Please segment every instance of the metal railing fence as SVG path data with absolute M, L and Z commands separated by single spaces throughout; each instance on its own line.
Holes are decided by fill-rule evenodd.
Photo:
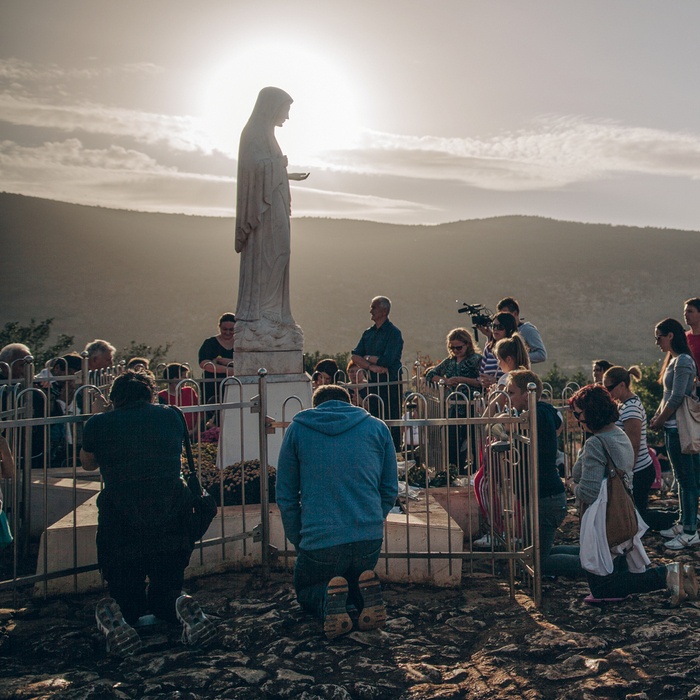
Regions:
M 515 595 L 515 579 L 527 582 L 538 605 L 541 597 L 538 509 L 536 395 L 530 388 L 528 412 L 519 416 L 510 410 L 490 416 L 488 409 L 500 394 L 509 410 L 509 397 L 498 391 L 485 398 L 475 391 L 471 397 L 466 390 L 448 390 L 443 381 L 434 387 L 426 386 L 418 367 L 412 376 L 403 368 L 398 382 L 364 382 L 362 377 L 347 386 L 361 406 L 376 403 L 377 411 L 389 427 L 402 436 L 400 518 L 405 546 L 395 548 L 386 536 L 381 557 L 387 570 L 393 560 L 404 560 L 410 577 L 412 566 L 424 561 L 429 575 L 433 567 L 446 563 L 449 577 L 455 566 L 489 565 L 495 573 L 498 561 L 506 565 L 511 597 Z M 0 581 L 0 589 L 19 589 L 30 584 L 45 583 L 54 578 L 73 576 L 77 591 L 77 574 L 97 570 L 97 564 L 79 567 L 76 534 L 83 478 L 78 464 L 80 429 L 91 413 L 77 411 L 80 406 L 89 408 L 93 397 L 106 392 L 118 371 L 82 375 L 94 381 L 75 387 L 73 415 L 50 416 L 48 393 L 41 399 L 32 383 L 33 367 L 28 364 L 23 382 L 0 383 L 0 431 L 7 436 L 18 464 L 17 477 L 2 484 L 15 541 L 0 557 L 12 559 Z M 202 438 L 210 426 L 219 424 L 222 411 L 237 409 L 241 427 L 226 427 L 241 440 L 240 486 L 243 521 L 240 531 L 228 532 L 221 516 L 218 534 L 198 544 L 200 564 L 204 562 L 204 548 L 221 547 L 221 560 L 228 559 L 231 542 L 261 541 L 262 576 L 268 577 L 273 560 L 288 561 L 297 554 L 288 544 L 277 550 L 270 543 L 267 435 L 271 429 L 286 429 L 289 397 L 284 403 L 281 423 L 271 424 L 267 417 L 267 372 L 258 372 L 258 396 L 244 402 L 241 381 L 233 376 L 215 384 L 215 404 L 200 404 L 201 382 L 186 378 L 176 384 L 178 400 L 187 386 L 197 397 L 196 405 L 182 407 L 184 414 L 196 416 L 192 431 L 194 453 L 199 477 L 216 475 L 211 482 L 223 505 L 230 491 L 226 472 L 211 462 L 211 452 Z M 50 508 L 49 486 L 54 471 L 49 464 L 55 442 L 63 442 L 67 462 L 62 474 L 71 481 L 69 511 L 72 516 L 72 555 L 59 570 L 48 571 L 49 546 L 44 546 L 42 573 L 28 572 L 22 563 L 30 556 L 32 497 L 42 518 L 40 533 L 48 533 Z M 259 452 L 260 503 L 246 503 L 245 450 Z M 244 445 L 243 411 L 258 413 L 258 449 Z M 425 545 L 411 541 L 413 515 L 424 523 Z M 477 535 L 485 529 L 473 524 L 480 519 L 490 537 L 490 546 L 480 550 L 473 545 Z M 450 472 L 451 457 L 461 454 L 464 461 L 461 473 Z M 238 401 L 222 401 L 226 387 L 238 387 Z M 577 440 L 574 428 L 569 426 L 565 439 L 573 451 Z M 446 532 L 446 545 L 435 546 L 438 530 Z M 60 383 L 81 382 L 80 376 L 55 378 Z M 252 512 L 261 524 L 250 529 L 247 520 Z M 464 527 L 456 524 L 465 508 L 469 516 Z M 42 452 L 34 451 L 34 438 L 41 438 Z M 398 393 L 400 404 L 390 404 Z M 31 468 L 38 458 L 41 466 Z M 41 415 L 33 415 L 40 405 Z M 439 529 L 433 526 L 441 517 Z

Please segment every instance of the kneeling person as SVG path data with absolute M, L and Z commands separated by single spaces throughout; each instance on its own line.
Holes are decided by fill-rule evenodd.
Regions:
M 305 610 L 324 620 L 324 630 L 329 639 L 350 631 L 352 623 L 349 613 L 353 605 L 359 614 L 358 627 L 362 630 L 382 628 L 386 617 L 379 582 L 373 570 L 377 563 L 383 539 L 383 523 L 398 494 L 396 455 L 391 435 L 386 425 L 363 409 L 350 404 L 350 394 L 342 386 L 328 385 L 317 389 L 313 395 L 312 408 L 297 414 L 286 432 L 279 456 L 277 478 L 277 500 L 287 537 L 297 550 L 294 580 L 298 601 Z

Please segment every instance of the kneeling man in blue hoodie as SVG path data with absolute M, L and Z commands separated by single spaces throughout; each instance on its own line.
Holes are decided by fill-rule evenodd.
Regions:
M 323 620 L 325 635 L 330 639 L 349 632 L 353 625 L 349 612 L 356 611 L 358 629 L 363 630 L 380 629 L 386 619 L 379 580 L 374 571 L 382 546 L 384 520 L 395 502 L 398 491 L 396 455 L 390 431 L 382 422 L 363 409 L 351 405 L 348 390 L 336 385 L 318 387 L 312 398 L 312 408 L 298 413 L 287 430 L 280 451 L 277 472 L 277 500 L 287 538 L 298 550 L 293 579 L 298 601 L 303 608 Z

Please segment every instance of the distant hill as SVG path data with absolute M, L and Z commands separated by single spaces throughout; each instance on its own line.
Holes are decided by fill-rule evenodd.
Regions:
M 682 300 L 700 294 L 700 232 L 573 223 L 536 217 L 508 216 L 430 226 L 411 226 L 333 219 L 292 219 L 292 312 L 305 333 L 305 350 L 335 352 L 351 349 L 370 322 L 368 310 L 371 297 L 380 293 L 393 299 L 392 321 L 404 332 L 404 361 L 411 361 L 419 350 L 437 360 L 445 356 L 444 336 L 453 327 L 470 324 L 466 315 L 458 315 L 455 299 L 494 307 L 504 295 L 517 297 L 524 317 L 539 327 L 551 359 L 567 369 L 588 368 L 593 358 L 605 357 L 616 363 L 651 362 L 660 357 L 653 340 L 653 324 L 668 316 L 682 319 Z M 154 344 L 173 342 L 171 357 L 195 363 L 201 340 L 216 332 L 215 321 L 222 312 L 236 309 L 239 260 L 233 249 L 234 219 L 134 212 L 84 206 L 0 193 L 0 323 L 55 317 L 54 331 L 76 335 L 76 348 L 99 336 L 122 348 L 132 340 Z

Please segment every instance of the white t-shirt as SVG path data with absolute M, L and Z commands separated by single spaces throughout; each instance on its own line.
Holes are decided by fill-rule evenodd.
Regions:
M 649 454 L 646 437 L 647 422 L 646 413 L 640 399 L 635 395 L 623 403 L 620 407 L 620 416 L 616 424 L 620 428 L 624 430 L 624 421 L 631 419 L 639 419 L 642 425 L 640 444 L 638 455 L 633 471 L 638 472 L 654 464 Z

